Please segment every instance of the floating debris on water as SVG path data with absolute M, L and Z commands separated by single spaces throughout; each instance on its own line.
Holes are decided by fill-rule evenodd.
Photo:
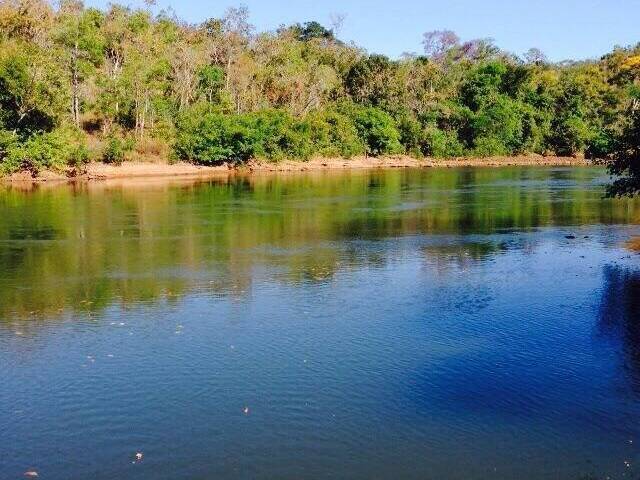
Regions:
M 250 407 L 245 406 L 243 410 L 243 413 L 246 415 L 248 415 L 250 411 L 249 408 Z
M 29 477 L 37 477 L 39 476 L 37 471 L 33 470 L 29 470 L 31 471 L 26 471 L 24 474 L 24 476 Z

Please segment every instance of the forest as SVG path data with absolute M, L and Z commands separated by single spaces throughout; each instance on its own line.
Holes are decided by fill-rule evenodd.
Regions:
M 637 139 L 640 105 L 640 46 L 618 46 L 598 60 L 551 62 L 536 47 L 521 55 L 502 50 L 489 39 L 462 40 L 452 31 L 430 31 L 415 42 L 420 51 L 393 60 L 339 40 L 341 18 L 336 18 L 329 27 L 314 21 L 282 26 L 273 31 L 256 32 L 246 7 L 230 8 L 222 18 L 211 18 L 199 24 L 187 24 L 170 11 L 154 12 L 152 5 L 137 10 L 113 3 L 107 10 L 88 8 L 76 0 L 63 0 L 54 7 L 44 0 L 0 0 L 0 171 L 55 169 L 78 169 L 91 160 L 117 164 L 126 159 L 162 158 L 206 164 L 241 163 L 253 158 L 268 160 L 390 155 L 402 154 L 418 157 L 496 156 L 528 153 L 608 159 L 618 158 L 617 173 L 632 173 L 637 169 Z M 617 188 L 623 193 L 634 193 L 635 183 L 620 183 Z M 631 142 L 620 155 L 620 144 Z

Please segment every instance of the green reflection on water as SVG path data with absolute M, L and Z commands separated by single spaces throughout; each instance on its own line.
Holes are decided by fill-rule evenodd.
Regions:
M 364 256 L 354 248 L 350 254 L 336 248 L 347 240 L 373 240 L 421 234 L 442 235 L 486 234 L 539 227 L 640 223 L 640 202 L 629 200 L 602 200 L 604 171 L 594 168 L 532 168 L 391 170 L 274 176 L 233 177 L 194 182 L 103 183 L 31 188 L 0 186 L 0 319 L 11 320 L 33 316 L 55 316 L 66 309 L 98 311 L 109 305 L 164 299 L 170 303 L 197 286 L 211 292 L 241 295 L 250 289 L 255 268 L 265 264 L 283 269 L 289 281 L 324 281 L 345 265 L 383 264 L 394 252 L 389 249 Z M 457 243 L 428 249 L 424 255 L 455 255 L 472 258 L 490 255 L 501 249 L 499 241 Z

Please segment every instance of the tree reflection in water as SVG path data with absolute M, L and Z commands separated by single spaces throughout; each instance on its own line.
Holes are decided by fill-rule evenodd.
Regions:
M 600 306 L 598 330 L 612 340 L 620 342 L 623 366 L 630 376 L 634 390 L 640 390 L 640 271 L 627 266 L 607 265 L 604 269 L 603 293 Z

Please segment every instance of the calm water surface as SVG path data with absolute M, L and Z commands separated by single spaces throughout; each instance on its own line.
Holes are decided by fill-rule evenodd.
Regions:
M 640 232 L 640 202 L 601 200 L 606 174 L 596 168 L 511 168 L 501 169 L 403 170 L 223 179 L 195 183 L 102 184 L 25 189 L 0 187 L 0 479 L 20 479 L 26 470 L 36 470 L 42 479 L 504 479 L 637 478 L 640 474 L 640 256 L 625 249 L 624 242 Z

